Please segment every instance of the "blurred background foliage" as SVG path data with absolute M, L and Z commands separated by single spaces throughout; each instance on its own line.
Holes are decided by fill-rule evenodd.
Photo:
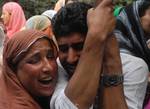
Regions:
M 40 14 L 46 10 L 51 9 L 53 9 L 57 0 L 0 0 L 0 10 L 1 10 L 3 4 L 6 2 L 10 1 L 14 1 L 17 2 L 22 6 L 26 16 L 26 18 L 32 17 L 31 16 Z M 116 5 L 120 5 L 123 6 L 131 3 L 136 0 L 115 0 Z M 87 2 L 89 3 L 95 1 L 93 0 L 78 0 L 83 2 Z M 0 15 L 1 15 L 1 11 L 0 11 Z

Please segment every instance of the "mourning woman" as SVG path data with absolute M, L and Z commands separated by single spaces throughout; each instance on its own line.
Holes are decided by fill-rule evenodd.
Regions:
M 57 80 L 57 65 L 56 61 L 57 55 L 57 50 L 55 45 L 52 40 L 47 37 L 44 33 L 33 30 L 27 30 L 16 33 L 8 42 L 7 41 L 5 48 L 4 46 L 3 61 L 2 71 L 0 77 L 0 109 L 49 109 L 49 101 L 53 92 L 54 91 Z

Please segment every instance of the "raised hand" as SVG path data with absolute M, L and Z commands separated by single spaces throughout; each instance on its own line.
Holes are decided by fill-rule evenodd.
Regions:
M 110 34 L 112 32 L 115 26 L 116 20 L 115 22 L 115 17 L 113 15 L 113 5 L 112 0 L 103 0 L 97 7 L 89 10 L 88 13 L 87 18 L 87 22 L 89 30 L 93 32 L 93 34 L 98 35 L 100 37 L 102 38 L 100 39 L 105 39 L 109 33 Z

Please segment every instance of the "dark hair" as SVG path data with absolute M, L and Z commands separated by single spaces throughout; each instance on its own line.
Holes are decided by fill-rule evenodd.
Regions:
M 138 12 L 139 10 L 139 16 L 141 17 L 145 15 L 146 10 L 150 8 L 150 1 L 145 1 L 147 2 L 142 2 L 144 3 L 140 5 L 142 6 L 140 6 Z
M 79 2 L 75 2 L 77 3 L 73 3 L 66 5 L 67 6 L 61 8 L 55 16 L 53 17 L 52 22 L 52 26 L 53 32 L 56 38 L 56 39 L 63 36 L 64 37 L 69 34 L 77 32 L 77 33 L 86 34 L 88 29 L 87 24 L 87 17 L 86 19 L 88 8 L 89 10 L 92 6 L 88 4 Z

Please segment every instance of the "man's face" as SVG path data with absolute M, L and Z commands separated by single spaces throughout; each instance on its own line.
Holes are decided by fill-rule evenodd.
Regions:
M 141 21 L 142 27 L 146 33 L 146 34 L 150 35 L 150 8 L 148 8 L 145 13 L 145 15 L 141 17 Z
M 57 39 L 59 48 L 59 58 L 62 65 L 67 72 L 69 77 L 70 78 L 73 74 L 74 72 L 80 57 L 80 56 L 83 46 L 85 38 L 86 37 L 82 35 L 84 34 L 77 33 L 73 33 L 71 34 L 67 35 L 69 36 L 61 37 Z

